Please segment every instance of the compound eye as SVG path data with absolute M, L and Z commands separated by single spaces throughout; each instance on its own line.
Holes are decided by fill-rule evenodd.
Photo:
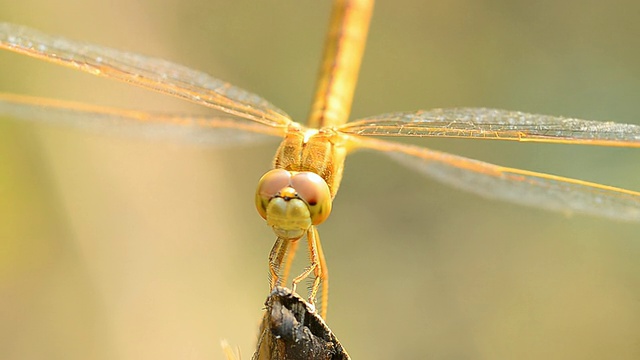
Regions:
M 311 217 L 312 224 L 317 225 L 325 221 L 331 212 L 332 200 L 329 188 L 325 181 L 318 175 L 312 172 L 301 172 L 294 174 L 291 178 L 291 185 L 295 190 L 299 198 L 305 201 L 308 205 Z
M 290 186 L 291 180 L 291 173 L 283 169 L 274 169 L 269 171 L 260 179 L 256 192 L 255 203 L 257 210 L 262 217 L 266 220 L 266 211 L 269 201 L 280 191 L 284 188 Z

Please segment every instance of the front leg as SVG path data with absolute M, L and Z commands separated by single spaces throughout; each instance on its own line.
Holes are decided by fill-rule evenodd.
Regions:
M 314 304 L 316 295 L 319 288 L 320 282 L 323 278 L 323 273 L 318 250 L 318 242 L 319 240 L 317 231 L 314 225 L 307 232 L 307 242 L 309 250 L 310 264 L 300 275 L 293 279 L 292 284 L 292 290 L 294 293 L 298 283 L 307 278 L 312 271 L 313 271 L 315 277 L 312 284 L 308 300 L 310 304 Z
M 270 281 L 270 288 L 272 291 L 275 287 L 280 285 L 280 268 L 282 264 L 284 258 L 287 252 L 289 244 L 288 240 L 278 237 L 275 243 L 270 252 L 269 259 Z
M 281 274 L 281 283 L 286 285 L 290 272 L 293 261 L 299 244 L 299 240 L 288 241 L 289 247 L 285 257 L 284 263 L 284 267 Z

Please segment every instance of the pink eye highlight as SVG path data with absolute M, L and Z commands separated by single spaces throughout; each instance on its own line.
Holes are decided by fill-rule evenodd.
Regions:
M 305 201 L 309 207 L 312 223 L 317 225 L 325 221 L 331 210 L 332 200 L 328 186 L 324 180 L 317 174 L 310 172 L 301 172 L 293 175 L 291 179 L 291 186 L 296 190 L 298 197 Z
M 291 179 L 291 173 L 283 169 L 274 169 L 263 175 L 259 182 L 256 192 L 255 203 L 257 210 L 261 216 L 265 219 L 267 218 L 267 206 L 270 200 L 278 194 L 283 189 L 289 186 Z

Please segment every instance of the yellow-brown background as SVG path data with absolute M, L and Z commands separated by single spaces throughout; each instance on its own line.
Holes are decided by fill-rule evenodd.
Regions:
M 254 184 L 268 167 L 275 144 L 219 150 L 177 143 L 105 136 L 71 129 L 29 125 L 4 119 L 0 126 L 0 359 L 222 359 L 218 342 L 222 337 L 243 348 L 243 358 L 250 358 L 267 286 L 266 258 L 274 237 L 252 207 Z M 640 353 L 640 225 L 579 216 L 571 217 L 483 199 L 434 183 L 371 153 L 350 156 L 333 215 L 320 229 L 332 276 L 329 323 L 355 359 L 423 358 L 446 359 L 638 359 Z M 457 0 L 447 2 L 385 1 L 377 5 L 353 110 L 354 118 L 391 111 L 460 106 L 483 106 L 639 124 L 640 66 L 638 2 L 554 1 L 526 2 Z M 172 60 L 212 74 L 265 97 L 297 119 L 304 119 L 310 102 L 330 4 L 319 1 L 26 1 L 0 4 L 0 18 L 64 36 Z M 447 140 L 421 140 L 423 145 L 496 163 L 547 172 L 639 190 L 638 150 Z M 201 111 L 191 105 L 5 52 L 0 53 L 0 90 L 139 109 Z

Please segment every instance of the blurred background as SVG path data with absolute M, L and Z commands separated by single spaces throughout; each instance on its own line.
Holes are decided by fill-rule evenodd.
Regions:
M 275 237 L 254 210 L 253 197 L 255 183 L 269 167 L 278 141 L 250 146 L 224 148 L 96 134 L 68 128 L 29 124 L 3 117 L 0 130 L 0 359 L 223 359 L 218 340 L 224 338 L 241 349 L 245 360 L 253 353 L 263 302 L 268 293 L 267 257 Z M 640 225 L 582 216 L 553 213 L 479 198 L 424 178 L 371 152 L 350 155 L 332 217 L 319 228 L 332 277 L 328 323 L 354 359 L 603 359 L 636 359 L 640 357 Z M 640 81 L 638 1 L 408 1 L 378 2 L 353 109 L 353 118 L 393 111 L 462 106 L 481 106 L 638 124 Z M 75 39 L 167 59 L 216 76 L 262 96 L 303 122 L 310 104 L 330 9 L 329 1 L 171 1 L 25 0 L 0 4 L 1 19 Z M 415 143 L 489 162 L 640 190 L 638 150 L 575 146 L 422 139 Z M 135 88 L 5 52 L 0 52 L 0 91 L 146 110 L 200 112 L 208 110 Z

